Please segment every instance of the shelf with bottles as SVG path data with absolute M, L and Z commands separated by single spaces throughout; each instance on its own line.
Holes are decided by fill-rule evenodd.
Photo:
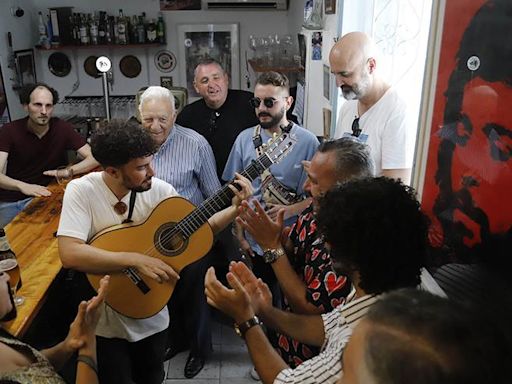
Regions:
M 140 47 L 141 48 L 158 47 L 166 45 L 166 43 L 145 43 L 141 44 L 135 43 L 137 44 L 108 44 L 86 45 L 82 45 L 68 44 L 64 45 L 52 46 L 48 48 L 38 45 L 34 46 L 36 50 L 45 51 L 55 51 L 64 50 L 71 49 L 69 50 L 84 49 L 101 49 L 108 48 L 106 49 L 116 48 L 114 49 L 122 48 L 120 49 L 127 48 L 136 48 Z
M 151 18 L 146 20 L 146 15 L 143 11 L 142 15 L 124 16 L 123 10 L 119 9 L 119 16 L 108 15 L 105 11 L 96 11 L 92 13 L 71 13 L 71 6 L 64 17 L 65 23 L 59 24 L 59 33 L 54 35 L 50 16 L 45 26 L 43 15 L 39 11 L 39 44 L 35 45 L 38 50 L 49 50 L 127 47 L 143 47 L 160 46 L 166 44 L 166 29 L 162 13 L 158 14 L 158 19 Z
M 271 65 L 267 63 L 261 63 L 254 59 L 249 59 L 248 61 L 252 68 L 254 72 L 266 72 L 270 71 L 290 73 L 297 73 L 304 72 L 304 68 L 300 65 L 295 64 L 289 65 L 283 66 L 285 65 Z

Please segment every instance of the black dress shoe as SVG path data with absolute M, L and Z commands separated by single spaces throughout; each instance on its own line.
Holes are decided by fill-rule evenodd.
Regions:
M 205 362 L 205 358 L 189 354 L 189 355 L 186 362 L 184 370 L 184 376 L 187 378 L 192 378 L 196 376 L 202 369 L 204 366 Z

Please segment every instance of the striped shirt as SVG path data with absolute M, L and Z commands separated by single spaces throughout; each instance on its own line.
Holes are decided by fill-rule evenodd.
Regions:
M 328 313 L 321 315 L 324 323 L 325 341 L 320 354 L 304 362 L 294 369 L 285 369 L 280 372 L 273 383 L 306 383 L 310 384 L 317 383 L 330 383 L 334 384 L 340 379 L 342 371 L 341 359 L 342 353 L 352 333 L 353 329 L 361 319 L 368 311 L 370 307 L 378 298 L 376 295 L 366 295 L 355 300 L 353 292 L 347 299 L 347 304 L 338 307 Z
M 197 206 L 221 188 L 217 175 L 215 160 L 212 149 L 204 137 L 192 130 L 175 124 L 171 130 L 168 137 L 154 156 L 152 165 L 155 171 L 156 176 L 172 185 L 180 195 L 186 198 Z

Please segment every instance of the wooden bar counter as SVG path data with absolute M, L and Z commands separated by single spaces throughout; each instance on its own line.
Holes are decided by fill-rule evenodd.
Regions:
M 22 287 L 17 293 L 25 298 L 25 302 L 17 308 L 17 317 L 12 321 L 3 324 L 3 328 L 16 337 L 21 338 L 29 328 L 32 322 L 44 303 L 50 286 L 62 267 L 59 256 L 56 233 L 58 226 L 62 205 L 63 191 L 62 187 L 56 184 L 51 184 L 48 188 L 53 194 L 48 197 L 37 197 L 4 228 L 12 249 L 15 253 L 21 270 Z

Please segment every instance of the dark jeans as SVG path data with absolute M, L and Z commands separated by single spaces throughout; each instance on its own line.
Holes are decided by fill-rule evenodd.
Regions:
M 122 339 L 97 337 L 97 347 L 99 380 L 101 384 L 162 384 L 165 375 L 163 363 L 167 336 L 167 329 L 154 335 L 148 337 L 137 342 L 129 342 Z

